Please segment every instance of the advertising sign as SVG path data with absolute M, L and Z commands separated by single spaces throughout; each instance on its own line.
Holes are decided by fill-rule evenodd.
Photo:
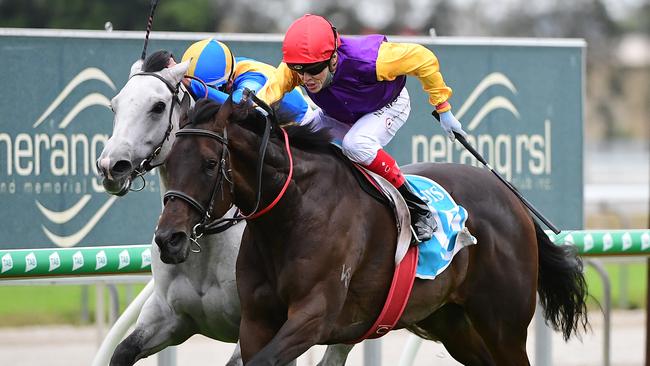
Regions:
M 96 173 L 95 162 L 111 133 L 113 116 L 109 108 L 110 100 L 126 82 L 131 65 L 141 54 L 143 32 L 124 32 L 0 30 L 0 50 L 5 68 L 0 98 L 0 249 L 138 244 L 149 243 L 161 208 L 158 179 L 153 172 L 147 175 L 144 189 L 119 198 L 105 194 Z M 464 41 L 453 39 L 394 39 L 396 41 L 416 41 L 432 49 L 439 58 L 445 79 L 455 92 L 450 102 L 469 135 L 469 140 L 497 171 L 516 185 L 527 198 L 560 227 L 580 228 L 582 224 L 582 122 L 583 44 L 579 41 L 550 42 Z M 460 144 L 450 142 L 430 114 L 432 109 L 416 78 L 409 78 L 408 87 L 411 96 L 412 110 L 409 120 L 387 148 L 401 164 L 416 162 L 445 162 L 476 163 Z M 275 65 L 281 60 L 280 36 L 212 35 L 227 43 L 237 56 L 245 56 Z M 171 50 L 179 59 L 187 45 L 210 34 L 153 33 L 148 52 L 163 48 Z

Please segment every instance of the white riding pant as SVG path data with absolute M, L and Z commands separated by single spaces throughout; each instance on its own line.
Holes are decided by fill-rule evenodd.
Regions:
M 313 111 L 308 111 L 300 124 L 309 126 L 316 131 L 325 128 L 329 128 L 335 142 L 341 145 L 343 153 L 354 162 L 367 166 L 375 159 L 377 151 L 389 143 L 406 121 L 410 113 L 410 99 L 407 89 L 403 88 L 401 92 L 395 100 L 375 112 L 369 113 L 361 117 L 351 126 L 326 115 L 320 107 Z

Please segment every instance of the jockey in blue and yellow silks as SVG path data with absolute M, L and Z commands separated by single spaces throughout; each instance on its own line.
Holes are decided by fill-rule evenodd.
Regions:
M 208 98 L 223 103 L 231 94 L 235 102 L 239 101 L 245 88 L 256 91 L 260 89 L 266 82 L 268 77 L 276 71 L 273 66 L 244 57 L 235 57 L 229 48 L 224 44 L 214 39 L 210 38 L 193 43 L 183 54 L 182 61 L 191 61 L 186 74 L 199 78 L 208 86 Z M 309 116 L 311 111 L 308 104 L 298 87 L 282 96 L 279 106 L 279 113 L 289 116 L 299 122 Z M 187 86 L 191 93 L 196 97 L 205 96 L 205 87 L 198 80 L 191 80 Z
M 440 72 L 437 57 L 422 45 L 387 42 L 384 35 L 372 35 L 354 38 L 340 37 L 330 22 L 321 16 L 308 14 L 293 22 L 287 31 L 282 45 L 283 61 L 257 95 L 267 103 L 273 103 L 297 86 L 303 86 L 314 103 L 319 107 L 310 119 L 301 123 L 311 125 L 314 129 L 329 128 L 335 138 L 341 140 L 343 153 L 352 160 L 385 178 L 395 186 L 404 198 L 411 213 L 411 223 L 419 241 L 426 241 L 432 237 L 436 224 L 427 204 L 417 195 L 406 181 L 395 161 L 383 148 L 395 135 L 397 131 L 406 121 L 410 112 L 410 98 L 405 87 L 407 75 L 416 76 L 429 96 L 429 101 L 440 115 L 441 125 L 450 138 L 454 138 L 453 132 L 465 135 L 460 123 L 453 115 L 448 101 L 453 91 L 446 85 Z

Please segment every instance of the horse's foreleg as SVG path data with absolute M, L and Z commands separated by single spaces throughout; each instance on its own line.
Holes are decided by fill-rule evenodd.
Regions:
M 230 359 L 226 364 L 226 366 L 243 366 L 243 362 L 241 354 L 241 348 L 239 340 L 236 345 L 236 347 Z M 291 363 L 286 366 L 295 366 L 295 362 L 291 362 Z
M 182 343 L 194 333 L 184 321 L 176 314 L 172 310 L 166 302 L 158 297 L 154 292 L 146 302 L 137 321 L 136 327 L 133 332 L 122 341 L 116 348 L 110 361 L 110 366 L 130 366 L 139 360 L 160 351 L 168 346 Z
M 241 354 L 243 362 L 247 365 L 249 365 L 248 361 L 273 339 L 277 328 L 276 328 L 270 323 L 257 317 L 263 314 L 257 313 L 255 317 L 250 317 L 242 308 L 242 315 L 240 325 L 240 334 Z
M 327 348 L 323 357 L 317 366 L 341 366 L 345 365 L 349 352 L 351 351 L 354 345 L 340 344 L 330 345 Z
M 328 328 L 328 323 L 326 318 L 327 300 L 322 296 L 309 296 L 303 303 L 298 306 L 290 306 L 288 310 L 289 317 L 269 343 L 265 346 L 246 363 L 247 366 L 278 365 L 284 365 L 298 357 L 323 338 L 323 336 Z

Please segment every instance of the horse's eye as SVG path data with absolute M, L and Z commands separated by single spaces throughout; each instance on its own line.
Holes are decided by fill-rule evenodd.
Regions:
M 217 167 L 218 162 L 215 160 L 211 159 L 206 162 L 206 168 L 210 170 L 212 170 Z
M 161 113 L 165 110 L 165 106 L 166 106 L 164 102 L 158 102 L 154 104 L 151 110 L 152 113 L 160 114 Z

